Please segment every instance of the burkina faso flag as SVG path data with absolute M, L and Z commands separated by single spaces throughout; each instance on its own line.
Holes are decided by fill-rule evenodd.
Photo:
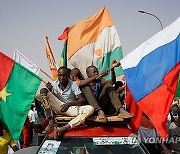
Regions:
M 23 126 L 27 117 L 28 112 L 33 101 L 40 84 L 41 80 L 39 77 L 21 65 L 12 60 L 12 59 L 1 52 L 0 53 L 0 119 L 2 122 L 4 126 L 10 133 L 13 139 L 17 141 L 19 139 L 22 129 Z

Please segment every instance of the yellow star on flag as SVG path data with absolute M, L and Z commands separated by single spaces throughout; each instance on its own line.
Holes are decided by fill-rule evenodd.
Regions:
M 5 103 L 6 101 L 6 97 L 11 95 L 11 94 L 6 92 L 6 87 L 1 91 L 0 92 L 0 101 L 2 99 Z

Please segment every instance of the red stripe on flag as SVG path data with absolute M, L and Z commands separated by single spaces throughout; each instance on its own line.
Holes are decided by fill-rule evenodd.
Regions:
M 10 58 L 1 52 L 0 53 L 0 91 L 4 89 L 2 88 L 4 88 L 9 77 L 13 67 L 14 61 Z
M 66 27 L 62 34 L 58 37 L 58 40 L 66 40 L 68 35 L 69 27 Z
M 167 130 L 166 122 L 167 120 L 167 116 L 169 112 L 172 102 L 174 98 L 177 86 L 178 80 L 178 76 L 180 69 L 180 61 L 171 71 L 167 73 L 163 80 L 164 84 L 159 87 L 151 93 L 145 97 L 137 103 L 138 105 L 143 111 L 150 119 L 158 132 L 162 138 L 167 138 L 168 135 Z
M 125 103 L 126 103 L 128 107 L 128 111 L 132 114 L 134 114 L 135 117 L 131 119 L 131 123 L 130 121 L 129 125 L 134 133 L 138 132 L 138 130 L 139 128 L 142 115 L 142 111 L 137 104 L 133 98 L 131 93 L 130 92 L 128 88 L 126 88 L 127 90 L 127 95 L 125 99 Z

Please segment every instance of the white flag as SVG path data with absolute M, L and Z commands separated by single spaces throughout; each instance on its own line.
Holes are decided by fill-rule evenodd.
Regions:
M 14 60 L 22 65 L 34 73 L 38 75 L 38 74 L 40 70 L 40 69 L 37 65 L 33 63 L 22 54 L 17 50 L 14 52 L 14 59 L 13 57 Z

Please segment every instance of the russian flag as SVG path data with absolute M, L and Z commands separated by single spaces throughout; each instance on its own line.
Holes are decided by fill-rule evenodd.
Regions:
M 166 124 L 167 116 L 169 112 L 171 105 L 173 99 L 176 92 L 179 70 L 180 72 L 180 17 L 170 25 L 158 33 L 142 44 L 137 48 L 121 60 L 121 64 L 123 69 L 127 84 L 132 95 L 134 99 L 138 105 L 146 115 L 150 118 L 156 129 L 162 138 L 167 138 L 167 128 Z

